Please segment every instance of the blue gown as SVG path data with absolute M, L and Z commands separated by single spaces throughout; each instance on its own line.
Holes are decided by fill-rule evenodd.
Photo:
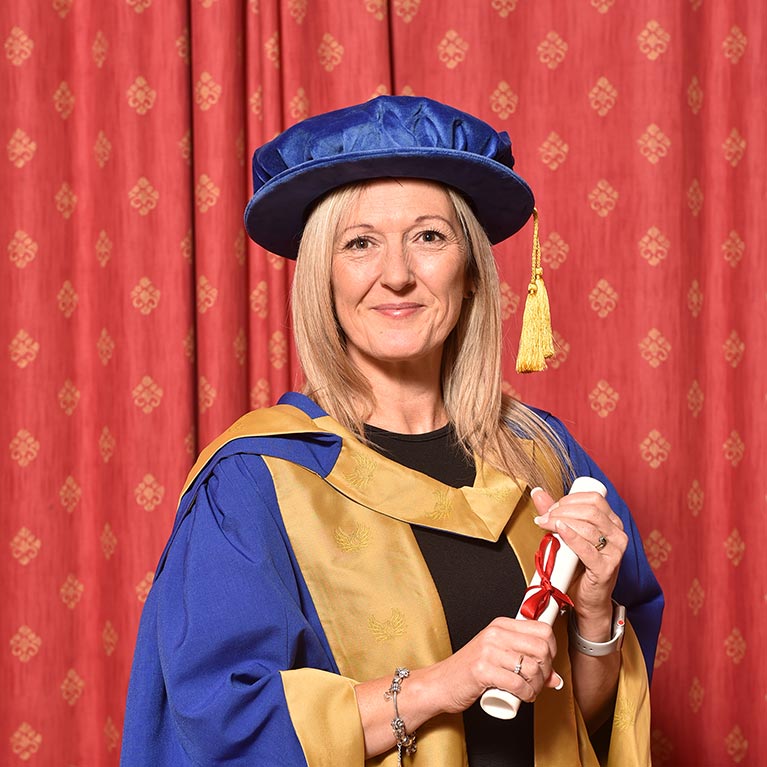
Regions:
M 183 767 L 187 765 L 275 765 L 315 767 L 325 761 L 311 761 L 286 696 L 285 671 L 310 668 L 339 679 L 339 667 L 288 534 L 275 488 L 274 467 L 288 461 L 322 479 L 331 475 L 345 442 L 342 437 L 323 428 L 305 431 L 291 423 L 282 433 L 249 434 L 247 426 L 236 426 L 198 462 L 182 498 L 171 535 L 162 555 L 142 614 L 127 699 L 121 760 L 122 767 Z M 662 594 L 643 553 L 641 539 L 628 510 L 610 483 L 558 420 L 538 412 L 563 439 L 577 475 L 595 476 L 608 487 L 608 502 L 623 521 L 629 540 L 613 598 L 627 607 L 628 619 L 638 639 L 649 678 L 664 604 Z M 359 728 L 359 722 L 323 718 L 329 688 L 306 685 L 306 695 L 318 718 L 309 735 L 338 742 L 339 765 L 363 764 L 358 741 L 344 754 L 344 730 Z M 326 419 L 326 414 L 304 395 L 289 393 L 280 400 L 306 419 Z

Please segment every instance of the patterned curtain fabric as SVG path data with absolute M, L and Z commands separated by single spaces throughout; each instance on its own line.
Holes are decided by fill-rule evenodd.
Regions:
M 747 765 L 764 759 L 767 682 L 759 639 L 765 632 L 765 561 L 758 544 L 767 511 L 765 411 L 767 407 L 767 269 L 760 247 L 765 240 L 765 16 L 761 0 L 627 3 L 616 0 L 353 0 L 5 0 L 0 7 L 0 140 L 2 279 L 0 461 L 2 467 L 0 661 L 2 678 L 0 764 L 117 765 L 126 685 L 140 612 L 173 517 L 178 491 L 198 449 L 247 409 L 272 404 L 282 391 L 300 383 L 288 322 L 289 265 L 247 242 L 242 226 L 251 150 L 300 118 L 386 93 L 427 95 L 471 111 L 511 134 L 519 171 L 536 193 L 558 351 L 545 374 L 519 378 L 512 365 L 529 270 L 531 225 L 498 249 L 508 336 L 507 390 L 562 417 L 620 488 L 636 515 L 650 561 L 666 591 L 668 605 L 655 667 L 653 751 L 655 765 Z

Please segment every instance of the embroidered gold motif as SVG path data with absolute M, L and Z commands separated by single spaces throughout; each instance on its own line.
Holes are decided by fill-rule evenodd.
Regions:
M 42 643 L 42 640 L 29 626 L 23 625 L 18 630 L 11 638 L 10 643 L 11 651 L 13 656 L 23 663 L 27 662 L 37 654 Z
M 11 459 L 17 463 L 20 467 L 24 468 L 37 458 L 40 447 L 40 443 L 27 429 L 21 429 L 11 441 L 9 446 Z
M 360 491 L 364 491 L 370 482 L 375 472 L 377 465 L 375 458 L 355 453 L 353 455 L 355 466 L 353 471 L 344 475 L 346 480 L 353 486 Z
M 402 613 L 397 608 L 392 608 L 390 616 L 387 620 L 379 621 L 374 615 L 370 615 L 368 619 L 368 627 L 375 638 L 379 642 L 389 641 L 395 638 L 406 634 L 406 622 Z
M 117 544 L 117 539 L 109 523 L 106 523 L 100 537 L 101 548 L 105 559 L 109 560 L 115 551 Z
M 501 487 L 497 488 L 477 488 L 477 491 L 493 500 L 500 503 L 508 501 L 513 494 L 511 487 Z
M 554 356 L 547 360 L 549 367 L 556 369 L 566 361 L 570 350 L 570 344 L 555 328 L 553 331 L 553 336 L 555 352 Z
M 70 318 L 76 309 L 79 301 L 79 297 L 73 285 L 69 280 L 65 280 L 57 295 L 57 304 L 59 309 L 66 318 Z
M 8 244 L 7 250 L 11 261 L 20 269 L 24 268 L 35 259 L 38 251 L 38 245 L 27 233 L 22 230 L 17 230 Z
M 101 230 L 97 239 L 94 247 L 97 259 L 101 267 L 104 268 L 110 260 L 113 245 L 107 234 L 104 230 Z
M 116 445 L 116 439 L 105 425 L 103 429 L 98 441 L 99 451 L 104 463 L 108 463 L 114 453 Z
M 449 492 L 446 488 L 445 490 L 436 490 L 434 493 L 436 499 L 433 509 L 427 515 L 432 519 L 439 520 L 446 519 L 452 513 L 453 505 L 449 496 Z
M 114 751 L 119 746 L 120 738 L 120 733 L 110 716 L 109 718 L 108 716 L 104 728 L 104 733 L 107 751 L 110 752 Z
M 317 50 L 320 64 L 326 71 L 330 72 L 338 66 L 342 61 L 345 49 L 343 45 L 336 40 L 328 31 L 324 35 L 321 43 Z
M 697 217 L 701 211 L 704 199 L 704 195 L 700 183 L 697 179 L 694 179 L 689 188 L 687 193 L 688 205 L 691 211 L 692 215 Z
M 508 82 L 504 81 L 500 81 L 497 87 L 490 96 L 490 104 L 493 111 L 502 119 L 507 119 L 511 114 L 515 112 L 518 104 L 518 96 L 511 88 Z
M 107 39 L 102 31 L 98 31 L 94 39 L 91 50 L 93 60 L 97 67 L 101 69 L 106 59 L 109 46 Z
M 506 282 L 502 282 L 500 287 L 501 299 L 501 314 L 504 321 L 509 319 L 511 315 L 516 313 L 519 305 L 520 299 L 519 295 L 514 292 Z
M 154 573 L 148 571 L 145 576 L 135 587 L 136 596 L 139 602 L 143 603 L 145 602 L 152 584 L 153 583 Z
M 303 23 L 308 7 L 308 0 L 289 0 L 288 7 L 290 14 L 296 22 L 299 25 Z
M 10 739 L 11 746 L 13 753 L 23 761 L 29 760 L 33 755 L 37 753 L 42 742 L 42 735 L 36 731 L 29 723 L 23 722 L 12 735 Z
M 628 732 L 632 730 L 635 724 L 637 715 L 635 703 L 629 700 L 622 700 L 618 705 L 615 712 L 613 722 L 613 726 L 617 731 Z
M 102 328 L 99 338 L 96 344 L 97 352 L 102 365 L 107 365 L 112 357 L 114 350 L 116 344 L 105 328 Z
M 72 215 L 76 207 L 78 200 L 77 196 L 69 184 L 64 182 L 54 197 L 56 208 L 63 217 L 68 220 Z
M 216 399 L 217 391 L 207 379 L 203 376 L 201 376 L 198 385 L 198 406 L 201 413 L 205 412 L 212 407 Z
M 731 632 L 726 639 L 724 643 L 726 654 L 732 661 L 736 665 L 742 661 L 746 653 L 747 645 L 744 637 L 738 628 L 733 628 Z
M 63 698 L 70 706 L 74 706 L 82 694 L 85 685 L 84 681 L 74 669 L 69 669 L 66 676 L 60 686 L 61 694 Z
M 75 97 L 68 84 L 64 81 L 62 81 L 55 92 L 53 96 L 54 107 L 62 119 L 66 120 L 71 114 L 75 105 Z
M 213 207 L 217 202 L 221 194 L 221 190 L 207 174 L 203 174 L 199 177 L 195 192 L 197 208 L 201 213 L 205 213 Z
M 150 181 L 145 177 L 140 177 L 136 183 L 128 192 L 128 197 L 131 207 L 137 211 L 141 216 L 145 216 L 156 208 L 160 194 L 157 189 L 153 187 Z
M 9 161 L 18 168 L 22 168 L 33 158 L 37 148 L 36 142 L 24 131 L 17 128 L 7 145 L 7 150 Z
M 80 392 L 72 381 L 67 379 L 58 394 L 59 403 L 62 409 L 67 415 L 71 415 L 74 411 L 80 399 Z
M 22 565 L 26 565 L 38 556 L 42 543 L 40 539 L 26 527 L 22 527 L 12 540 L 10 544 L 12 556 Z
M 210 73 L 206 71 L 203 72 L 195 86 L 195 102 L 202 111 L 207 111 L 218 103 L 222 93 L 222 86 L 216 82 Z
M 190 64 L 190 42 L 188 29 L 184 29 L 181 35 L 175 40 L 175 47 L 178 55 L 186 64 Z
M 139 75 L 131 85 L 126 92 L 126 97 L 129 107 L 135 110 L 138 115 L 145 115 L 153 108 L 157 95 L 157 93 L 143 76 Z
M 118 639 L 118 635 L 111 621 L 107 620 L 102 631 L 102 639 L 105 653 L 108 656 L 112 655 L 116 646 Z
M 161 293 L 148 277 L 143 276 L 136 285 L 132 288 L 130 296 L 132 306 L 144 315 L 149 315 L 158 306 Z
M 724 740 L 727 751 L 729 755 L 735 763 L 740 763 L 745 758 L 748 748 L 749 743 L 740 727 L 736 724 Z
M 74 574 L 70 573 L 60 588 L 59 593 L 62 601 L 71 611 L 75 608 L 79 602 L 84 591 L 84 585 Z
M 68 476 L 66 479 L 59 492 L 60 501 L 62 505 L 68 513 L 72 513 L 80 500 L 82 495 L 82 491 L 80 487 L 72 476 Z
M 163 390 L 150 376 L 145 375 L 142 379 L 132 390 L 133 401 L 136 407 L 146 414 L 150 414 L 153 410 L 161 404 L 163 394 Z
M 267 407 L 271 401 L 271 388 L 268 379 L 264 378 L 260 378 L 256 382 L 250 393 L 250 404 L 252 409 L 257 409 Z
M 161 503 L 164 495 L 164 487 L 150 474 L 146 474 L 143 479 L 137 486 L 134 491 L 136 503 L 147 511 L 151 511 Z
M 12 341 L 9 345 L 10 359 L 20 368 L 25 368 L 35 360 L 39 351 L 40 347 L 39 343 L 23 329 L 20 329 Z
M 7 59 L 15 66 L 20 66 L 31 56 L 34 45 L 33 41 L 20 27 L 14 26 L 4 45 Z
M 451 29 L 447 31 L 445 36 L 438 45 L 438 50 L 439 60 L 449 69 L 453 69 L 465 60 L 467 52 L 469 48 L 469 43 L 460 36 L 457 31 Z
M 620 398 L 619 393 L 613 389 L 608 382 L 604 380 L 599 380 L 595 388 L 590 393 L 588 398 L 592 409 L 599 417 L 605 418 L 611 414 L 615 409 Z
M 359 551 L 365 548 L 369 545 L 371 538 L 370 529 L 364 525 L 358 524 L 351 532 L 347 532 L 340 527 L 335 528 L 333 533 L 335 542 L 339 549 L 345 552 L 352 552 Z
M 275 331 L 271 336 L 269 340 L 268 349 L 269 358 L 271 366 L 275 369 L 280 370 L 287 364 L 288 358 L 288 345 L 286 335 L 280 331 Z

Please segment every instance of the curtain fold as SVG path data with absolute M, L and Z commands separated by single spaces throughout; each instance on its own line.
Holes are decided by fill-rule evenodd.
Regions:
M 531 226 L 497 248 L 508 342 L 504 389 L 561 417 L 616 483 L 632 508 L 668 603 L 654 675 L 653 762 L 658 765 L 756 765 L 767 750 L 763 728 L 767 679 L 760 651 L 766 566 L 758 548 L 766 513 L 767 267 L 759 249 L 765 238 L 765 8 L 756 0 L 728 3 L 693 0 L 631 4 L 608 0 L 485 0 L 481 3 L 428 0 L 112 0 L 9 0 L 0 6 L 0 137 L 1 141 L 0 276 L 7 296 L 0 312 L 1 370 L 0 457 L 3 487 L 0 630 L 2 679 L 0 763 L 43 765 L 117 765 L 125 693 L 139 614 L 172 521 L 178 492 L 197 451 L 245 410 L 269 405 L 301 380 L 290 331 L 288 295 L 293 266 L 247 241 L 241 215 L 251 191 L 250 160 L 253 149 L 307 116 L 387 93 L 429 95 L 476 114 L 511 134 L 518 169 L 536 193 L 557 348 L 546 374 L 519 378 L 512 365 L 529 269 Z

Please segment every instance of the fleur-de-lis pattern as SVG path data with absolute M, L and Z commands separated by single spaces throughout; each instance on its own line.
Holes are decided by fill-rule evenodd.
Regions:
M 495 249 L 501 270 L 503 323 L 509 345 L 502 390 L 562 416 L 631 503 L 649 557 L 669 596 L 654 683 L 653 763 L 662 767 L 752 764 L 767 750 L 767 734 L 759 724 L 767 691 L 733 697 L 725 678 L 761 678 L 756 639 L 766 619 L 738 614 L 756 607 L 731 598 L 767 580 L 758 544 L 767 507 L 765 471 L 767 261 L 760 256 L 767 220 L 762 214 L 766 121 L 751 92 L 764 70 L 764 3 L 678 2 L 672 13 L 661 5 L 588 0 L 561 14 L 553 1 L 484 0 L 471 6 L 457 0 L 363 0 L 342 5 L 325 0 L 193 0 L 115 0 L 114 4 L 48 0 L 31 16 L 24 0 L 7 0 L 0 11 L 0 93 L 8 94 L 0 112 L 0 185 L 9 199 L 0 212 L 0 278 L 10 291 L 2 310 L 4 549 L 0 570 L 7 630 L 0 674 L 18 694 L 3 718 L 0 763 L 117 766 L 123 698 L 139 613 L 171 523 L 178 486 L 199 449 L 248 408 L 271 406 L 283 391 L 300 386 L 300 374 L 286 318 L 292 264 L 253 245 L 241 231 L 249 152 L 297 120 L 383 93 L 432 96 L 477 114 L 512 136 L 517 169 L 535 191 L 541 219 L 541 254 L 552 304 L 555 354 L 541 377 L 517 377 L 512 361 L 527 280 L 530 227 Z M 405 621 L 387 608 L 375 617 L 378 638 L 396 637 Z M 380 543 L 351 527 L 338 534 L 339 552 Z M 450 511 L 435 497 L 435 519 Z

